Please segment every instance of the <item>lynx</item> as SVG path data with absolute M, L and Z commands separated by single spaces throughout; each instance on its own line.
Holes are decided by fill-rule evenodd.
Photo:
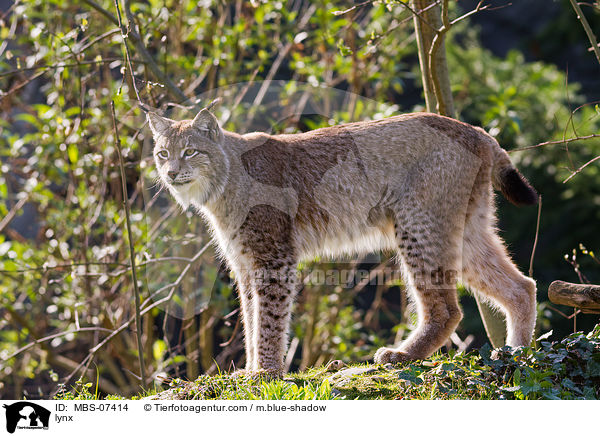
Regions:
M 515 205 L 531 205 L 537 203 L 537 193 L 509 161 L 508 154 L 483 129 L 431 113 L 414 113 L 329 127 L 303 133 L 274 135 L 256 132 L 243 135 L 223 130 L 210 110 L 202 109 L 193 120 L 176 121 L 148 112 L 148 121 L 155 140 L 154 157 L 160 180 L 184 210 L 191 205 L 207 220 L 220 253 L 233 272 L 241 304 L 245 336 L 246 368 L 243 372 L 282 376 L 291 313 L 298 286 L 297 267 L 299 261 L 320 256 L 356 255 L 388 249 L 396 253 L 419 320 L 417 327 L 399 347 L 378 349 L 374 356 L 375 363 L 395 363 L 428 357 L 445 343 L 463 317 L 457 298 L 456 283 L 460 280 L 507 315 L 507 346 L 522 346 L 531 342 L 536 316 L 536 284 L 514 266 L 495 228 L 494 187 Z

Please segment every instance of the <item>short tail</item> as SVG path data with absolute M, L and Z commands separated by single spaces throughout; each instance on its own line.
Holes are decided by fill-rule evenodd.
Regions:
M 505 150 L 504 151 L 498 144 L 494 154 L 494 160 L 492 174 L 492 181 L 495 188 L 501 191 L 505 198 L 517 206 L 534 205 L 538 203 L 538 195 L 536 191 L 525 178 L 512 164 Z

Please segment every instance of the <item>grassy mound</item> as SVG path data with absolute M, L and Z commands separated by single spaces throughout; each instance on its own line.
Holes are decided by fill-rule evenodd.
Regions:
M 436 354 L 431 359 L 399 365 L 356 365 L 342 368 L 334 372 L 323 367 L 310 369 L 304 372 L 288 374 L 283 380 L 267 381 L 241 377 L 232 377 L 228 374 L 213 376 L 204 375 L 192 382 L 179 379 L 171 380 L 169 389 L 154 394 L 153 399 L 231 399 L 254 400 L 320 400 L 343 399 L 600 399 L 600 324 L 589 334 L 575 333 L 559 341 L 552 342 L 541 340 L 538 348 L 523 347 L 512 349 L 493 350 L 487 345 L 478 350 L 467 353 Z M 80 385 L 80 391 L 60 394 L 56 399 L 95 399 L 84 385 Z

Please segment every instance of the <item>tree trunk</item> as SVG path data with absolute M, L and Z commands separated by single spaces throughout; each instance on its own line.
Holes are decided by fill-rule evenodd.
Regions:
M 421 73 L 427 111 L 432 113 L 436 112 L 446 116 L 454 118 L 455 114 L 446 57 L 444 34 L 437 36 L 442 39 L 430 60 L 430 56 L 432 43 L 439 29 L 442 29 L 442 20 L 439 5 L 433 6 L 421 13 L 421 11 L 436 3 L 431 0 L 412 0 L 413 16 L 414 21 Z M 495 311 L 475 294 L 477 304 L 488 338 L 494 347 L 500 347 L 504 345 L 506 337 L 506 330 L 504 316 L 499 312 Z M 443 32 L 447 32 L 450 26 L 447 25 Z M 447 11 L 447 0 L 444 5 Z
M 439 7 L 435 6 L 430 9 L 420 14 L 420 16 L 413 14 L 413 19 L 415 28 L 419 59 L 421 71 L 421 75 L 427 111 L 434 113 L 436 112 L 437 100 L 435 95 L 434 88 L 429 71 L 429 53 L 435 32 L 441 22 L 439 15 Z M 412 0 L 413 10 L 418 13 L 434 2 L 430 0 Z

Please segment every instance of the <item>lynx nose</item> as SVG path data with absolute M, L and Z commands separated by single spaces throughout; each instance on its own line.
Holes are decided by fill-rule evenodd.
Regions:
M 171 180 L 175 180 L 178 174 L 178 171 L 170 170 L 167 173 Z

